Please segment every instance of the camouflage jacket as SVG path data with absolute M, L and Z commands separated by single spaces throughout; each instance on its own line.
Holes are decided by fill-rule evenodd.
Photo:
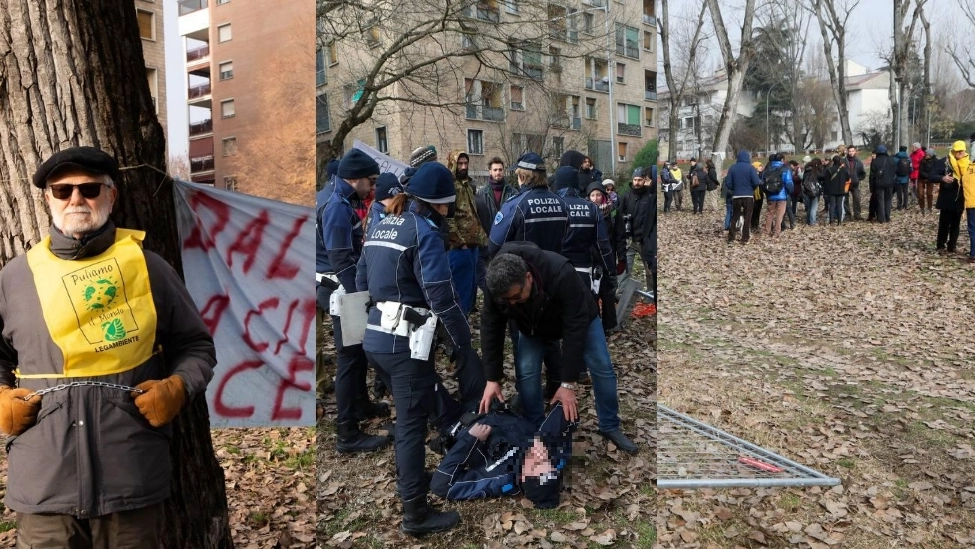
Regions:
M 454 205 L 454 216 L 448 219 L 448 249 L 456 249 L 466 245 L 470 247 L 478 247 L 486 245 L 486 237 L 480 224 L 477 214 L 475 199 L 476 190 L 472 180 L 466 176 L 462 179 L 458 178 L 457 171 L 457 158 L 465 152 L 458 150 L 454 150 L 449 153 L 447 160 L 447 167 L 454 174 L 455 180 L 456 201 Z

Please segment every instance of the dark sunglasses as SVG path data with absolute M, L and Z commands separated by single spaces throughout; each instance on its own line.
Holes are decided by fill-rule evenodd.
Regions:
M 75 185 L 69 184 L 57 184 L 49 186 L 53 197 L 60 200 L 66 200 L 71 197 L 75 188 L 79 190 L 82 196 L 87 199 L 91 199 L 96 198 L 100 195 L 102 187 L 107 185 L 103 183 L 97 183 L 93 182 Z

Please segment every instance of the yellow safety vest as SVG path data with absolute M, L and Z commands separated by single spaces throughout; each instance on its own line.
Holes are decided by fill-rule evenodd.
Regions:
M 152 297 L 146 263 L 142 248 L 145 232 L 117 228 L 115 243 L 99 255 L 78 260 L 62 260 L 50 251 L 51 240 L 48 236 L 26 254 L 40 300 L 42 313 L 52 340 L 61 349 L 64 359 L 60 374 L 17 374 L 22 378 L 62 378 L 104 376 L 128 371 L 144 363 L 153 355 L 157 317 Z

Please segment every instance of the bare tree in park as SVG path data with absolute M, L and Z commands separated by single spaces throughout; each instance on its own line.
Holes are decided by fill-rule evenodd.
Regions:
M 599 24 L 587 33 L 583 27 L 584 14 L 597 14 L 607 10 L 612 22 L 625 22 L 639 16 L 634 3 L 603 2 L 604 7 L 569 8 L 539 0 L 523 0 L 512 4 L 496 1 L 472 2 L 465 0 L 393 0 L 389 2 L 318 0 L 319 47 L 329 50 L 337 43 L 340 50 L 356 53 L 344 56 L 328 79 L 352 83 L 345 89 L 330 92 L 329 103 L 340 118 L 332 127 L 329 141 L 319 144 L 319 161 L 339 156 L 350 133 L 375 115 L 397 114 L 427 121 L 431 126 L 418 131 L 428 134 L 447 131 L 445 114 L 464 114 L 470 97 L 483 97 L 484 93 L 468 89 L 469 96 L 448 97 L 444 89 L 464 89 L 472 79 L 481 79 L 501 84 L 516 83 L 527 91 L 540 90 L 543 96 L 564 88 L 555 59 L 584 58 L 605 62 L 614 37 L 619 41 L 616 30 Z M 407 13 L 412 24 L 398 22 Z M 606 76 L 611 78 L 613 67 L 606 66 Z M 506 15 L 514 8 L 518 16 Z
M 171 179 L 164 175 L 166 166 L 164 135 L 155 115 L 147 82 L 134 4 L 109 0 L 65 0 L 61 2 L 38 2 L 34 0 L 0 0 L 0 135 L 0 177 L 5 186 L 0 199 L 0 265 L 21 254 L 41 240 L 51 224 L 41 191 L 31 185 L 30 177 L 41 162 L 57 150 L 73 145 L 93 145 L 115 156 L 123 170 L 113 219 L 121 226 L 147 231 L 146 246 L 182 270 Z M 198 399 L 181 413 L 174 425 L 172 497 L 166 502 L 165 546 L 172 549 L 233 547 L 229 530 L 224 474 L 214 456 L 205 399 Z
M 816 15 L 822 39 L 825 64 L 833 91 L 837 114 L 844 143 L 854 143 L 849 117 L 849 113 L 846 92 L 846 66 L 847 26 L 854 9 L 859 5 L 859 0 L 810 0 L 807 6 Z
M 948 50 L 961 76 L 970 88 L 975 88 L 975 57 L 969 44 L 964 40 L 948 40 Z M 975 0 L 957 0 L 960 11 L 963 15 L 967 24 L 966 30 L 970 32 L 975 26 Z
M 894 80 L 891 84 L 891 98 L 892 108 L 895 115 L 895 139 L 900 139 L 900 143 L 893 143 L 897 146 L 911 141 L 911 137 L 907 130 L 909 128 L 908 119 L 909 113 L 902 103 L 910 90 L 909 66 L 912 40 L 915 35 L 915 28 L 920 19 L 920 14 L 923 10 L 927 0 L 894 0 L 893 47 L 891 58 L 891 66 L 894 76 Z
M 679 109 L 687 92 L 697 93 L 698 89 L 692 85 L 688 91 L 688 84 L 696 82 L 699 75 L 698 58 L 698 51 L 706 37 L 703 32 L 706 3 L 702 1 L 696 10 L 689 9 L 686 15 L 675 19 L 670 18 L 668 0 L 661 0 L 662 14 L 660 21 L 661 50 L 668 95 L 668 128 L 667 139 L 671 157 L 675 157 L 674 153 L 677 141 Z M 676 45 L 678 51 L 671 53 L 671 42 Z M 696 127 L 700 129 L 700 113 L 698 109 L 698 120 Z M 694 11 L 698 12 L 696 18 L 690 16 Z
M 719 4 L 717 0 L 706 0 L 722 55 L 727 76 L 727 93 L 715 133 L 715 143 L 711 150 L 716 154 L 723 156 L 727 148 L 731 131 L 735 121 L 745 74 L 754 51 L 751 42 L 753 22 L 755 14 L 755 0 L 745 0 L 744 11 L 741 18 L 742 23 L 740 35 L 741 39 L 737 55 L 733 50 Z

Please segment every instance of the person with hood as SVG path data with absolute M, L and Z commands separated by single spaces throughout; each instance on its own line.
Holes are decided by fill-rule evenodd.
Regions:
M 746 244 L 750 238 L 750 221 L 754 204 L 755 191 L 760 187 L 760 180 L 756 169 L 750 162 L 750 155 L 748 151 L 743 150 L 738 153 L 736 161 L 727 171 L 724 182 L 724 186 L 732 198 L 733 206 L 732 217 L 728 237 L 728 243 L 734 242 L 738 230 L 742 230 L 741 243 Z
M 386 208 L 386 216 L 368 232 L 357 267 L 355 286 L 359 291 L 368 291 L 372 299 L 361 347 L 391 390 L 396 410 L 395 437 L 395 456 L 397 475 L 397 491 L 403 505 L 402 531 L 414 535 L 444 531 L 454 527 L 460 519 L 456 512 L 439 512 L 429 506 L 427 499 L 429 484 L 425 469 L 425 443 L 428 419 L 444 437 L 466 411 L 471 412 L 476 408 L 485 385 L 484 370 L 476 361 L 458 361 L 459 390 L 462 403 L 455 401 L 444 386 L 435 366 L 432 334 L 437 323 L 441 323 L 460 356 L 477 356 L 471 346 L 471 331 L 466 316 L 457 302 L 441 232 L 450 205 L 456 198 L 456 174 L 439 163 L 428 162 L 419 167 L 406 192 L 397 194 Z M 426 333 L 428 337 L 415 337 L 417 333 Z
M 605 191 L 607 195 L 608 199 L 608 203 L 611 209 L 616 209 L 619 205 L 619 196 L 616 191 L 615 182 L 611 179 L 604 179 L 602 182 L 602 187 Z
M 614 208 L 604 186 L 597 182 L 593 182 L 586 190 L 586 196 L 590 202 L 597 206 L 603 219 L 603 224 L 606 228 L 613 255 L 616 260 L 615 272 L 616 276 L 622 275 L 626 270 L 626 252 L 627 248 L 625 230 L 622 217 Z M 615 296 L 616 287 L 608 284 L 600 284 L 598 297 L 601 302 L 601 314 L 604 331 L 608 333 L 617 327 L 616 303 Z
M 922 204 L 920 194 L 920 189 L 918 188 L 920 164 L 926 156 L 925 148 L 918 142 L 914 142 L 911 147 L 910 157 L 912 164 L 912 170 L 910 176 L 910 185 L 912 192 L 917 199 L 919 206 Z M 924 213 L 924 207 L 920 206 L 921 213 Z
M 538 429 L 527 420 L 509 411 L 506 405 L 492 407 L 492 412 L 464 420 L 469 428 L 460 429 L 449 451 L 438 466 L 431 480 L 431 491 L 445 499 L 453 501 L 524 494 L 539 509 L 549 509 L 558 507 L 564 470 L 571 457 L 572 435 L 578 423 L 566 421 L 562 404 L 557 402 Z
M 876 222 L 881 223 L 890 223 L 893 189 L 896 182 L 896 161 L 888 155 L 887 148 L 883 145 L 879 145 L 875 152 L 876 156 L 871 163 L 869 178 L 871 190 L 876 196 L 873 202 L 876 209 Z
M 579 151 L 570 149 L 564 152 L 560 158 L 559 165 L 558 167 L 569 166 L 579 171 L 582 167 L 588 157 Z M 548 177 L 547 180 L 551 191 L 556 192 L 554 173 Z M 589 184 L 587 183 L 584 185 L 580 185 L 580 188 L 584 188 Z
M 768 205 L 764 233 L 770 237 L 777 237 L 781 231 L 781 227 L 788 201 L 794 189 L 791 167 L 783 161 L 782 153 L 773 153 L 770 157 L 770 161 L 763 174 L 763 182 L 767 197 Z
M 941 194 L 946 195 L 946 200 L 951 200 L 952 189 L 944 185 L 958 184 L 960 188 L 954 193 L 956 205 L 960 200 L 964 209 L 967 221 L 967 228 L 970 241 L 970 249 L 967 261 L 975 264 L 975 166 L 968 155 L 964 141 L 959 140 L 953 143 L 948 159 L 948 166 L 951 170 L 943 179 Z M 942 199 L 939 195 L 939 205 Z
M 543 159 L 535 153 L 527 152 L 518 159 L 515 172 L 522 191 L 503 204 L 494 219 L 490 233 L 489 254 L 492 258 L 507 241 L 529 241 L 546 250 L 561 254 L 563 249 L 565 235 L 568 228 L 568 208 L 563 199 L 549 189 Z
M 866 180 L 866 174 L 863 162 L 857 157 L 857 148 L 851 145 L 846 148 L 845 164 L 851 181 L 850 190 L 845 199 L 845 209 L 847 216 L 851 216 L 854 221 L 862 221 L 860 182 Z
M 488 163 L 489 178 L 487 184 L 479 188 L 475 196 L 475 204 L 478 218 L 485 235 L 489 235 L 494 220 L 502 205 L 518 192 L 515 187 L 509 184 L 505 177 L 505 162 L 499 157 L 493 157 Z M 477 285 L 483 293 L 485 287 L 485 278 L 488 255 L 488 248 L 486 243 L 479 251 L 477 277 Z
M 561 341 L 563 350 L 558 355 L 560 385 L 549 404 L 562 403 L 565 421 L 574 422 L 579 418 L 576 390 L 580 373 L 585 367 L 591 376 L 599 434 L 629 454 L 636 454 L 640 449 L 622 432 L 619 411 L 618 383 L 594 300 L 569 261 L 562 255 L 544 250 L 529 242 L 507 242 L 489 264 L 481 331 L 481 344 L 486 381 L 478 412 L 487 413 L 494 398 L 504 401 L 501 384 L 504 374 L 504 333 L 509 320 L 515 320 L 519 334 L 519 349 L 515 357 L 516 385 L 526 419 L 535 427 L 545 420 L 541 376 L 542 358 L 551 346 Z
M 830 225 L 840 225 L 844 219 L 843 200 L 847 192 L 846 184 L 849 179 L 849 175 L 845 164 L 839 155 L 834 155 L 831 161 L 831 165 L 827 167 L 824 177 L 823 191 L 828 201 L 829 221 Z
M 900 146 L 894 158 L 896 163 L 895 168 L 896 184 L 894 189 L 897 199 L 896 210 L 902 210 L 907 209 L 909 197 L 909 186 L 911 173 L 913 169 L 910 157 L 905 146 Z
M 922 213 L 927 209 L 928 213 L 933 212 L 934 204 L 934 194 L 935 186 L 940 184 L 944 175 L 946 174 L 946 159 L 938 159 L 934 147 L 930 147 L 925 150 L 925 156 L 920 163 L 918 177 L 918 197 L 919 203 Z
M 937 159 L 933 147 L 928 149 L 928 156 L 921 166 L 919 178 L 929 181 L 929 186 L 940 184 L 940 189 L 935 207 L 939 210 L 939 221 L 936 242 L 936 251 L 941 254 L 955 252 L 960 228 L 960 221 L 964 208 L 964 197 L 961 192 L 960 181 L 954 177 L 954 167 L 951 163 L 952 151 L 943 159 Z
M 565 234 L 562 254 L 573 265 L 585 287 L 595 287 L 595 280 L 600 280 L 602 284 L 616 285 L 616 262 L 609 239 L 608 232 L 598 207 L 580 195 L 578 173 L 568 165 L 556 169 L 555 182 L 557 193 L 568 205 L 569 225 Z
M 361 205 L 363 199 L 371 193 L 379 175 L 379 167 L 376 161 L 358 149 L 352 149 L 343 158 L 338 168 L 334 191 L 323 209 L 320 223 L 322 240 L 326 254 L 326 262 L 322 267 L 320 284 L 328 288 L 330 294 L 337 292 L 352 293 L 356 291 L 357 263 L 362 251 L 364 233 L 361 220 L 356 211 Z M 373 405 L 362 402 L 362 396 L 368 398 L 366 382 L 368 360 L 361 344 L 344 344 L 339 314 L 331 314 L 337 359 L 336 366 L 335 393 L 337 406 L 336 430 L 337 436 L 336 450 L 340 453 L 373 452 L 390 444 L 388 437 L 368 435 L 360 430 L 359 425 L 364 416 L 385 415 Z M 360 412 L 368 407 L 371 413 Z
M 649 168 L 638 167 L 634 170 L 631 191 L 622 197 L 617 215 L 622 217 L 625 237 L 630 242 L 626 252 L 626 277 L 632 276 L 632 269 L 635 258 L 641 255 L 642 241 L 649 231 L 656 226 L 656 216 L 657 198 Z M 645 265 L 645 273 L 648 291 L 655 279 L 655 274 L 651 272 L 650 265 Z
M 469 157 L 465 151 L 453 150 L 448 154 L 447 167 L 455 176 L 456 200 L 453 204 L 453 216 L 448 216 L 447 221 L 448 237 L 447 241 L 448 257 L 452 279 L 464 314 L 469 314 L 473 306 L 476 292 L 477 266 L 479 250 L 487 242 L 478 217 L 475 198 L 476 190 L 473 182 L 468 175 Z

